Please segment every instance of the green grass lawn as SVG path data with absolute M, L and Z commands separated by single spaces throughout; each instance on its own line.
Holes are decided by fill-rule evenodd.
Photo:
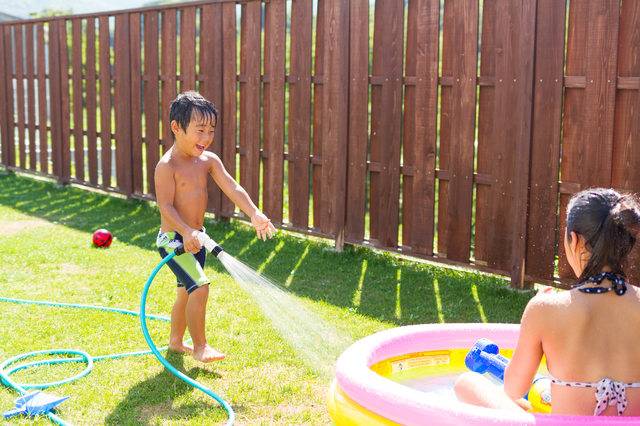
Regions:
M 251 228 L 245 222 L 216 222 L 208 218 L 205 222 L 207 233 L 222 244 L 226 251 L 288 289 L 291 296 L 340 335 L 345 345 L 376 332 L 401 325 L 444 322 L 519 322 L 522 311 L 533 293 L 511 291 L 505 279 L 413 261 L 366 249 L 347 246 L 343 252 L 330 251 L 333 243 L 282 232 L 267 242 L 257 241 Z M 161 217 L 154 204 L 135 200 L 131 201 L 73 187 L 61 187 L 49 182 L 13 174 L 2 174 L 0 184 L 0 297 L 114 307 L 138 311 L 141 291 L 148 276 L 160 259 L 154 247 Z M 229 355 L 225 361 L 207 365 L 195 362 L 190 357 L 164 353 L 172 365 L 226 399 L 237 413 L 236 425 L 329 425 L 325 400 L 330 378 L 317 370 L 258 307 L 254 300 L 231 278 L 217 259 L 209 256 L 205 271 L 212 280 L 206 328 L 210 344 Z M 96 362 L 89 376 L 45 392 L 73 397 L 59 406 L 58 415 L 73 425 L 220 425 L 226 422 L 227 414 L 217 402 L 173 376 L 151 354 Z M 96 356 L 147 349 L 137 317 L 101 311 L 0 302 L 0 362 L 26 352 L 51 349 L 79 349 Z M 147 313 L 169 316 L 175 293 L 175 279 L 167 268 L 163 268 L 152 285 L 147 303 Z M 11 376 L 17 382 L 50 382 L 73 376 L 84 369 L 83 363 L 25 369 Z M 100 227 L 110 230 L 116 238 L 109 249 L 93 248 L 91 234 Z M 168 322 L 149 321 L 150 334 L 158 346 L 166 345 L 169 328 Z M 18 394 L 4 385 L 0 389 L 0 411 L 9 410 Z M 37 419 L 18 418 L 10 421 L 17 425 L 49 425 L 51 421 L 44 417 Z

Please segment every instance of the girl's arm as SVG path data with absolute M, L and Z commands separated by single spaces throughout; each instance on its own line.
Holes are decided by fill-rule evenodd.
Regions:
M 542 342 L 543 332 L 545 328 L 545 319 L 549 317 L 548 306 L 544 303 L 546 296 L 535 296 L 528 304 L 522 316 L 520 334 L 512 357 L 506 368 L 504 379 L 504 391 L 511 399 L 516 400 L 525 396 L 531 387 L 541 361 L 543 354 Z

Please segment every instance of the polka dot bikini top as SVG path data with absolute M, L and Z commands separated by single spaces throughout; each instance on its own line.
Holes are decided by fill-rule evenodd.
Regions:
M 605 378 L 596 383 L 570 382 L 561 381 L 553 377 L 549 372 L 549 377 L 552 383 L 559 386 L 578 387 L 592 387 L 596 388 L 596 392 L 595 397 L 597 401 L 596 407 L 594 410 L 594 415 L 600 415 L 608 405 L 617 405 L 618 416 L 622 414 L 627 406 L 626 393 L 626 388 L 631 387 L 635 388 L 640 387 L 640 383 L 624 383 Z M 606 278 L 612 282 L 612 286 L 608 288 L 596 287 L 580 288 L 579 291 L 592 294 L 598 294 L 613 291 L 618 295 L 624 295 L 627 289 L 625 280 L 621 277 L 611 272 L 602 272 L 572 287 L 579 287 L 588 282 L 592 282 L 599 286 Z
M 612 286 L 607 288 L 601 287 L 596 287 L 580 288 L 579 291 L 586 293 L 593 293 L 598 294 L 613 291 L 618 295 L 624 295 L 627 289 L 625 279 L 611 272 L 603 272 L 591 277 L 582 282 L 571 286 L 574 288 L 579 287 L 589 282 L 593 282 L 594 284 L 599 285 L 606 279 L 608 279 L 612 282 Z

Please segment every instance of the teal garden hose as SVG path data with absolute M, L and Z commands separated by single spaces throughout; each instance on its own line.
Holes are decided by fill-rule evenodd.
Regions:
M 153 315 L 146 315 L 145 308 L 148 291 L 155 277 L 160 269 L 175 256 L 184 253 L 184 248 L 180 246 L 162 260 L 151 273 L 143 289 L 141 301 L 140 313 L 123 309 L 75 304 L 34 301 L 0 297 L 0 301 L 6 302 L 89 309 L 108 311 L 139 316 L 141 321 L 142 332 L 151 350 L 147 351 L 132 352 L 94 357 L 83 351 L 70 349 L 36 351 L 16 356 L 5 361 L 0 364 L 0 378 L 2 383 L 14 389 L 22 395 L 28 394 L 27 389 L 43 389 L 71 382 L 87 375 L 92 369 L 94 361 L 149 354 L 153 353 L 162 364 L 175 375 L 190 385 L 195 387 L 219 402 L 228 413 L 229 419 L 225 426 L 233 426 L 235 419 L 235 414 L 229 404 L 215 393 L 182 373 L 167 362 L 160 352 L 168 348 L 158 349 L 154 344 L 148 332 L 146 322 L 147 318 L 166 321 L 171 321 L 167 318 Z M 86 368 L 81 372 L 70 378 L 50 383 L 36 384 L 29 384 L 17 383 L 9 377 L 13 373 L 33 366 L 58 364 L 71 362 L 86 362 Z M 79 355 L 79 357 L 42 360 L 23 364 L 7 369 L 7 367 L 23 359 L 40 355 Z M 207 236 L 207 243 L 205 247 L 217 257 L 223 249 Z M 72 426 L 48 410 L 46 414 L 54 423 L 64 426 Z
M 228 403 L 214 392 L 205 387 L 174 368 L 159 352 L 150 337 L 146 325 L 145 308 L 147 293 L 152 282 L 159 270 L 176 255 L 180 255 L 184 253 L 184 247 L 180 246 L 167 256 L 158 264 L 149 277 L 143 289 L 140 310 L 140 315 L 142 331 L 145 338 L 151 350 L 158 360 L 170 371 L 175 375 L 190 385 L 197 388 L 217 401 L 223 406 L 229 415 L 229 419 L 226 425 L 229 426 L 233 425 L 235 420 L 235 413 Z M 210 250 L 216 257 L 222 249 L 220 246 L 214 243 L 215 247 Z M 209 250 L 208 244 L 204 246 Z M 213 241 L 211 238 L 207 241 Z M 199 235 L 207 235 L 203 233 Z

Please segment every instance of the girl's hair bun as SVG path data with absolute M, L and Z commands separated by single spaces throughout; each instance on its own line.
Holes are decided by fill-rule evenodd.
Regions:
M 597 188 L 581 191 L 572 197 L 567 208 L 567 234 L 570 243 L 572 231 L 584 238 L 586 247 L 591 253 L 590 258 L 579 279 L 580 282 L 592 276 L 601 272 L 604 267 L 608 266 L 612 272 L 624 276 L 623 266 L 636 241 L 637 236 L 640 231 L 640 205 L 637 198 L 631 194 L 622 195 L 613 189 Z

